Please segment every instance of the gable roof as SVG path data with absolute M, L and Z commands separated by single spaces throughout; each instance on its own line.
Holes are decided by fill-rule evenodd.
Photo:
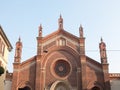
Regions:
M 76 36 L 62 29 L 63 30 L 59 30 L 58 28 L 58 30 L 44 37 L 43 37 L 42 41 L 45 42 L 46 40 L 50 40 L 50 39 L 55 37 L 59 35 L 62 35 L 67 37 L 75 41 L 79 42 L 79 37 Z

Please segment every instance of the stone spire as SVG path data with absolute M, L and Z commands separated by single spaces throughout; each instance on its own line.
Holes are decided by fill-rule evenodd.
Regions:
M 39 29 L 39 33 L 38 37 L 42 37 L 42 25 L 40 23 Z
M 38 26 L 38 31 L 37 44 L 37 54 L 40 55 L 41 55 L 42 51 L 42 38 L 43 40 L 42 33 L 42 25 L 40 24 L 39 28 Z
M 106 62 L 107 64 L 107 59 L 106 48 L 106 44 L 104 43 L 102 38 L 101 37 L 101 41 L 99 45 L 100 53 L 101 63 L 105 64 Z
M 80 25 L 79 30 L 80 38 L 83 38 L 84 34 L 83 36 L 83 29 L 82 25 Z
M 58 29 L 62 30 L 63 28 L 63 19 L 61 15 L 60 14 L 60 18 L 58 20 L 58 24 L 59 28 Z
M 105 90 L 111 90 L 110 84 L 109 71 L 109 65 L 107 59 L 106 48 L 106 44 L 104 43 L 102 38 L 101 37 L 101 41 L 99 45 L 100 53 L 101 62 L 102 66 L 103 73 L 105 85 Z
M 79 30 L 79 34 L 80 40 L 79 38 L 80 42 L 80 53 L 81 55 L 85 55 L 85 38 L 83 34 L 83 29 L 82 25 L 80 25 Z
M 16 43 L 15 56 L 15 58 L 14 62 L 16 63 L 20 63 L 21 61 L 22 49 L 22 44 L 20 36 L 18 40 Z

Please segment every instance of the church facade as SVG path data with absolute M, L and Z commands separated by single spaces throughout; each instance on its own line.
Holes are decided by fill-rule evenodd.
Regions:
M 64 30 L 63 25 L 63 19 L 61 15 L 58 21 L 58 30 L 44 37 L 42 35 L 42 27 L 40 24 L 39 28 L 39 32 L 37 38 L 37 54 L 29 59 L 23 62 L 21 62 L 22 48 L 22 43 L 20 37 L 16 45 L 15 54 L 13 66 L 12 86 L 12 90 L 111 90 L 110 81 L 109 66 L 107 58 L 106 49 L 106 45 L 103 41 L 102 38 L 99 45 L 100 53 L 101 63 L 100 63 L 89 57 L 85 55 L 85 40 L 83 28 L 84 27 L 80 26 L 79 31 L 79 37 L 76 36 Z

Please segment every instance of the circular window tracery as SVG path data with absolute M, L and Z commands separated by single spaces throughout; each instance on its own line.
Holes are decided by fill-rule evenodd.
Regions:
M 67 61 L 63 60 L 58 60 L 54 63 L 53 68 L 53 69 L 56 75 L 60 77 L 66 77 L 70 72 L 70 65 Z

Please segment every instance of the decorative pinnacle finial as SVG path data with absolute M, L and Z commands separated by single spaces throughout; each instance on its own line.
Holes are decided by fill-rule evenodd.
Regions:
M 81 24 L 80 25 L 79 29 L 80 35 L 80 37 L 83 37 L 83 28 Z
M 39 37 L 42 37 L 42 25 L 40 23 L 39 30 Z
M 62 20 L 62 15 L 60 13 L 60 17 Z
M 101 38 L 101 42 L 103 42 L 102 36 Z
M 42 25 L 40 23 L 39 30 L 40 32 L 42 29 Z
M 22 46 L 21 37 L 19 35 L 18 42 L 17 40 L 16 45 L 17 45 L 20 46 L 18 45 Z
M 80 24 L 80 25 L 80 30 L 84 31 L 83 30 L 82 24 Z
M 21 40 L 20 35 L 18 41 L 21 42 Z
M 106 45 L 103 41 L 102 36 L 101 39 L 101 43 L 99 44 L 100 54 L 101 59 L 101 63 L 106 64 L 107 62 L 107 58 L 106 49 Z
M 22 44 L 20 36 L 19 35 L 18 41 L 16 43 L 15 55 L 15 59 L 14 62 L 16 63 L 20 63 L 21 61 L 22 48 Z
M 61 14 L 60 13 L 60 18 L 58 20 L 59 29 L 63 29 L 63 19 Z

